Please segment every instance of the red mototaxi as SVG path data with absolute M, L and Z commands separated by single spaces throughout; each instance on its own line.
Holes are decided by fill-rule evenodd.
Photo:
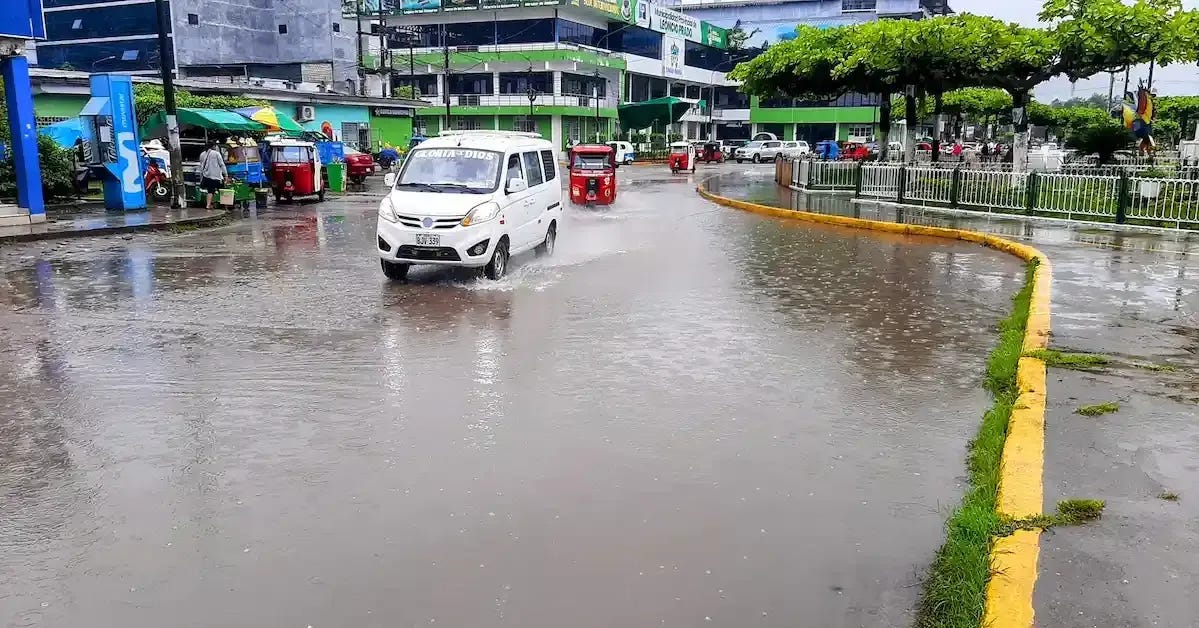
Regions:
M 670 147 L 671 151 L 668 157 L 668 162 L 672 173 L 689 170 L 693 172 L 695 171 L 697 159 L 695 148 L 691 143 L 683 141 L 671 143 Z
M 323 201 L 326 193 L 320 160 L 313 142 L 299 140 L 281 139 L 270 142 L 270 170 L 268 176 L 276 202 L 284 199 L 290 201 L 297 197 L 317 195 L 319 201 Z
M 605 145 L 576 145 L 569 152 L 569 169 L 570 197 L 572 202 L 578 204 L 609 204 L 615 201 L 616 191 L 615 152 L 612 147 Z

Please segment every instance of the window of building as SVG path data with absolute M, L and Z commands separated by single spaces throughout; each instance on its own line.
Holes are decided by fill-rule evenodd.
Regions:
M 546 181 L 550 181 L 556 179 L 556 171 L 557 161 L 552 150 L 543 150 L 540 154 Z
M 489 73 L 465 73 L 461 74 L 450 74 L 449 81 L 450 94 L 455 95 L 489 95 L 493 94 L 493 74 Z
M 332 22 L 332 28 L 333 32 L 338 33 L 341 31 L 340 23 L 336 22 Z
M 59 11 L 46 12 L 45 19 L 48 41 L 57 41 L 120 36 L 153 35 L 157 33 L 157 16 L 154 4 L 150 3 L 128 4 L 95 8 L 83 7 L 73 7 Z M 6 4 L 0 1 L 0 7 Z
M 536 151 L 526 152 L 521 154 L 528 185 L 529 187 L 533 187 L 542 184 L 544 181 L 541 170 L 541 161 L 539 153 Z
M 460 116 L 454 119 L 453 128 L 457 130 L 482 130 L 482 125 L 481 120 L 477 118 Z
M 596 76 L 582 75 L 565 72 L 563 71 L 561 93 L 564 95 L 575 95 L 591 97 L 597 94 L 601 98 L 606 97 L 606 86 L 607 82 L 605 78 L 601 76 Z M 593 95 L 593 89 L 599 93 Z
M 413 135 L 428 135 L 428 122 L 422 118 L 415 118 L 413 124 Z
M 199 25 L 199 18 L 198 14 L 192 13 L 187 13 L 187 23 L 190 25 Z
M 667 88 L 667 83 L 665 79 L 633 74 L 628 74 L 629 78 L 629 83 L 627 97 L 629 102 L 640 102 L 665 96 Z
M 748 109 L 750 106 L 748 96 L 738 90 L 738 88 L 730 86 L 721 86 L 715 88 L 713 96 L 714 101 L 713 106 L 717 108 L 728 109 Z
M 553 87 L 553 77 L 552 72 L 526 72 L 522 73 L 499 73 L 500 94 L 526 94 L 529 86 L 541 93 L 546 94 L 552 93 Z
M 617 52 L 621 52 L 660 60 L 662 56 L 662 34 L 642 27 L 620 23 L 610 22 L 607 36 L 602 41 L 598 47 Z
M 564 120 L 566 138 L 570 141 L 579 142 L 581 138 L 581 126 L 578 118 L 573 118 L 569 120 Z
M 538 132 L 536 121 L 534 117 L 525 115 L 520 116 L 515 116 L 513 122 L 513 130 L 523 132 Z
M 66 66 L 76 69 L 97 72 L 120 72 L 158 69 L 158 43 L 156 39 L 141 39 L 125 41 L 77 43 L 69 43 L 41 42 L 38 46 L 38 56 L 39 66 L 45 68 L 62 68 Z
M 607 30 L 562 19 L 557 20 L 558 37 L 559 41 L 594 47 L 600 47 L 608 33 Z
M 876 11 L 877 0 L 842 0 L 841 5 L 842 12 L 869 11 Z
M 287 34 L 288 30 L 288 28 L 286 24 L 279 24 L 278 27 L 278 33 L 281 34 Z
M 437 77 L 433 75 L 402 75 L 392 74 L 392 86 L 414 86 L 421 96 L 428 96 L 437 94 Z
M 848 136 L 855 138 L 869 138 L 873 136 L 873 125 L 851 125 L 848 130 Z

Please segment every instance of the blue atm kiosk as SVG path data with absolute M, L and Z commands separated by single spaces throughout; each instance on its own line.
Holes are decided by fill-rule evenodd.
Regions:
M 14 215 L 0 215 L 0 223 L 13 224 L 40 222 L 45 220 L 43 193 L 37 147 L 37 133 L 27 59 L 23 55 L 27 41 L 37 39 L 44 39 L 46 35 L 41 0 L 4 0 L 0 5 L 0 78 L 3 82 L 9 124 L 12 134 L 12 143 L 4 156 L 12 160 L 16 176 L 18 214 Z
M 93 170 L 102 180 L 105 207 L 111 211 L 134 211 L 146 209 L 146 202 L 134 105 L 132 82 L 129 76 L 114 74 L 97 74 L 90 77 L 91 97 L 80 113 L 83 134 L 90 148 L 88 157 Z

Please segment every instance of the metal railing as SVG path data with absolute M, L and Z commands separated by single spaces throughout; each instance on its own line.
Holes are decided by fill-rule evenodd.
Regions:
M 1127 217 L 1132 218 L 1176 223 L 1177 227 L 1184 223 L 1199 223 L 1199 181 L 1182 179 L 1151 179 L 1134 177 L 1129 180 L 1130 201 L 1127 210 Z
M 529 107 L 529 101 L 526 94 L 491 94 L 487 95 L 450 94 L 450 104 L 454 106 L 512 106 Z M 538 94 L 533 102 L 533 106 L 564 106 L 588 108 L 594 109 L 596 105 L 596 98 L 584 95 L 568 94 Z M 434 106 L 443 106 L 444 102 L 440 93 L 423 94 L 420 99 Z M 607 109 L 614 109 L 619 105 L 617 99 L 609 97 L 599 97 L 599 107 Z
M 1028 173 L 1018 173 L 994 171 L 961 170 L 959 180 L 958 205 L 987 209 L 997 208 L 1001 209 L 1022 210 L 1027 207 L 1028 197 Z
M 861 181 L 858 191 L 858 196 L 864 196 L 896 200 L 899 198 L 900 186 L 900 176 L 904 169 L 897 165 L 865 165 L 862 168 Z
M 1115 175 L 1064 173 L 1018 172 L 879 163 L 798 159 L 781 162 L 776 171 L 776 182 L 797 189 L 852 192 L 859 197 L 893 200 L 898 202 L 1009 213 L 1013 213 L 1184 228 L 1199 229 L 1199 178 L 1132 176 L 1125 170 Z
M 905 169 L 906 175 L 904 190 L 904 199 L 918 201 L 936 203 L 950 203 L 956 170 L 941 168 L 915 167 L 909 167 Z
M 1038 173 L 1036 176 L 1032 207 L 1034 211 L 1049 214 L 1064 214 L 1068 219 L 1074 215 L 1116 217 L 1121 181 L 1121 177 L 1068 174 Z

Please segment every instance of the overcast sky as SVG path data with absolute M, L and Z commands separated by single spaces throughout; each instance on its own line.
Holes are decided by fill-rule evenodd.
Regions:
M 992 16 L 1005 21 L 1011 21 L 1030 26 L 1038 25 L 1037 15 L 1043 0 L 949 0 L 951 8 L 957 12 Z M 1174 65 L 1158 69 L 1154 72 L 1154 89 L 1160 95 L 1199 94 L 1199 67 L 1192 65 Z M 1079 97 L 1086 97 L 1094 93 L 1107 94 L 1109 85 L 1108 75 L 1077 82 L 1073 87 L 1066 79 L 1058 79 L 1042 84 L 1036 93 L 1039 100 L 1049 101 L 1055 98 L 1066 99 L 1073 94 Z M 1138 79 L 1146 79 L 1148 67 L 1133 68 L 1131 74 L 1130 89 L 1135 89 Z M 1116 81 L 1116 94 L 1122 89 L 1124 79 L 1121 74 Z M 1183 5 L 1193 8 L 1199 4 L 1199 0 L 1184 0 Z

